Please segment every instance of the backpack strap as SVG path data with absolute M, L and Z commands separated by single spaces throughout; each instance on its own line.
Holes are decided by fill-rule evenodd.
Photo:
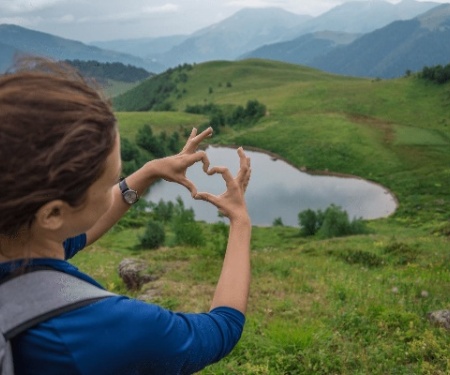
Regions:
M 0 285 L 0 330 L 6 341 L 37 324 L 58 315 L 107 297 L 116 295 L 78 278 L 56 270 L 37 270 L 13 278 Z

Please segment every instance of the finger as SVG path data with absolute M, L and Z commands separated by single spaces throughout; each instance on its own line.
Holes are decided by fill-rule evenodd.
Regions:
M 240 168 L 238 173 L 237 178 L 240 181 L 244 181 L 248 179 L 251 168 L 250 169 L 251 163 L 250 158 L 246 157 L 242 147 L 241 147 L 237 150 L 240 158 Z
M 197 129 L 194 127 L 192 130 L 190 135 L 188 139 L 189 140 L 194 139 L 197 134 Z
M 187 151 L 187 150 L 192 143 L 192 141 L 197 135 L 197 128 L 194 127 L 191 132 L 189 137 L 188 138 L 181 152 Z
M 199 134 L 195 136 L 192 140 L 192 142 L 198 146 L 203 140 L 207 138 L 212 136 L 213 132 L 213 131 L 212 127 L 210 127 L 208 128 Z
M 192 131 L 191 134 L 182 150 L 182 152 L 195 152 L 197 149 L 200 143 L 206 138 L 212 136 L 213 131 L 214 130 L 210 127 L 205 130 L 199 134 L 197 136 L 197 130 L 195 127 Z
M 190 192 L 192 197 L 193 197 L 194 199 L 197 194 L 197 190 L 195 185 L 189 179 L 185 178 L 179 181 L 179 183 L 183 186 L 187 188 Z
M 217 197 L 215 195 L 205 192 L 199 192 L 201 193 L 197 193 L 194 197 L 194 199 L 198 200 L 202 200 L 206 202 L 212 203 L 212 204 L 216 205 L 217 201 Z
M 187 160 L 189 166 L 191 166 L 197 162 L 201 161 L 203 165 L 203 170 L 206 174 L 207 173 L 210 163 L 209 159 L 205 151 L 198 151 L 196 153 L 190 154 L 186 156 Z
M 231 173 L 228 168 L 224 167 L 213 167 L 209 172 L 208 170 L 208 175 L 219 174 L 221 174 L 223 178 L 225 181 L 227 188 L 229 185 L 234 179 Z
M 197 136 L 195 138 L 204 139 L 208 137 L 212 136 L 213 132 L 213 128 L 211 127 L 209 127 L 206 129 Z

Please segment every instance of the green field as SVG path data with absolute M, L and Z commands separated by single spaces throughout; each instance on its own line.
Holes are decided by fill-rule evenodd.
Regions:
M 204 374 L 450 374 L 450 333 L 427 322 L 427 312 L 450 308 L 450 97 L 450 85 L 439 86 L 422 81 L 414 76 L 392 80 L 369 80 L 330 75 L 313 69 L 270 61 L 247 60 L 238 62 L 214 62 L 197 65 L 187 72 L 189 79 L 179 84 L 179 94 L 173 94 L 169 99 L 175 111 L 167 112 L 117 113 L 122 136 L 132 140 L 138 128 L 149 123 L 155 131 L 188 129 L 205 123 L 208 117 L 183 113 L 186 105 L 213 103 L 224 106 L 241 105 L 254 98 L 267 106 L 267 115 L 256 124 L 225 129 L 211 139 L 212 143 L 261 148 L 276 154 L 297 166 L 315 172 L 329 172 L 356 175 L 384 185 L 395 194 L 399 202 L 398 212 L 389 218 L 367 222 L 371 234 L 324 240 L 300 237 L 298 228 L 278 227 L 254 229 L 252 243 L 253 280 L 246 328 L 241 342 L 225 360 L 204 370 Z M 99 280 L 112 291 L 127 292 L 117 274 L 117 264 L 125 257 L 137 257 L 147 260 L 150 269 L 161 277 L 151 287 L 158 291 L 155 301 L 169 308 L 185 311 L 207 311 L 220 269 L 221 258 L 214 249 L 214 236 L 210 225 L 202 224 L 206 243 L 202 248 L 167 247 L 154 251 L 137 251 L 136 244 L 144 228 L 127 228 L 119 225 L 73 262 Z

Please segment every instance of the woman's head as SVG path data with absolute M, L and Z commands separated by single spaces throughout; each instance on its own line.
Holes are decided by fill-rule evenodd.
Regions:
M 21 229 L 32 224 L 37 211 L 48 202 L 55 200 L 61 200 L 74 207 L 83 205 L 89 187 L 100 178 L 105 169 L 106 161 L 116 143 L 117 134 L 116 123 L 112 110 L 107 101 L 72 69 L 65 65 L 42 60 L 33 59 L 24 61 L 15 68 L 14 72 L 0 77 L 0 235 L 13 236 Z

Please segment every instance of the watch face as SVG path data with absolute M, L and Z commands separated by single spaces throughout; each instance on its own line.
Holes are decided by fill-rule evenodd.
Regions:
M 137 194 L 135 191 L 131 190 L 128 190 L 123 193 L 124 200 L 129 204 L 132 204 L 136 202 L 137 200 Z

